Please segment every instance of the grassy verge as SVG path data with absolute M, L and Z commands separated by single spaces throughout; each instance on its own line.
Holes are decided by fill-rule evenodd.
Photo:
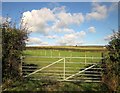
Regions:
M 6 91 L 17 91 L 15 92 L 19 91 L 23 92 L 21 91 L 30 91 L 32 92 L 37 91 L 41 92 L 39 91 L 48 91 L 46 92 L 55 91 L 61 91 L 63 93 L 66 91 L 71 92 L 69 93 L 73 93 L 75 91 L 102 91 L 101 84 L 96 83 L 92 84 L 94 83 L 82 83 L 78 82 L 80 83 L 66 82 L 60 82 L 53 80 L 48 79 L 50 78 L 43 78 L 45 79 L 41 79 L 38 83 L 38 81 L 32 81 L 28 79 L 20 82 L 18 81 L 14 82 L 10 87 L 5 90 Z

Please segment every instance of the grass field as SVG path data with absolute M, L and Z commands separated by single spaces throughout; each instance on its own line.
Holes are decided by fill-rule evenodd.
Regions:
M 27 46 L 26 49 L 30 49 L 34 50 L 39 49 L 51 49 L 56 50 L 54 49 L 59 50 L 67 50 L 80 51 L 84 51 L 82 52 L 87 51 L 106 51 L 106 50 L 105 46 Z
M 101 60 L 99 59 L 94 59 L 94 57 L 101 57 L 101 53 L 104 51 L 97 51 L 99 50 L 93 51 L 88 51 L 89 49 L 86 51 L 78 51 L 62 50 L 44 49 L 39 49 L 35 48 L 33 49 L 28 49 L 24 51 L 24 53 L 25 59 L 22 60 L 24 64 L 23 65 L 23 72 L 27 74 L 32 73 L 32 72 L 42 68 L 50 64 L 63 58 L 65 58 L 65 70 L 64 68 L 64 60 L 59 61 L 59 62 L 32 75 L 27 78 L 26 78 L 21 82 L 18 81 L 13 83 L 12 88 L 9 88 L 6 90 L 11 91 L 61 91 L 62 93 L 66 93 L 66 91 L 70 91 L 70 93 L 81 91 L 100 91 L 102 90 L 101 85 L 101 83 L 95 83 L 97 82 L 91 83 L 81 82 L 60 82 L 56 80 L 63 80 L 64 78 L 64 77 L 66 78 L 91 65 L 93 65 L 93 63 L 101 62 Z M 80 80 L 80 78 L 87 78 L 84 76 L 76 76 L 74 77 L 69 79 L 74 80 L 76 80 L 74 79 Z M 41 79 L 38 81 L 29 79 L 32 77 L 32 79 Z M 84 57 L 82 58 L 71 58 L 72 57 Z M 87 58 L 87 57 L 92 57 L 88 59 Z M 65 76 L 64 75 L 64 69 L 65 71 Z M 86 60 L 85 58 L 86 55 Z M 67 58 L 68 56 L 69 58 Z M 83 72 L 82 74 L 84 74 Z M 89 64 L 90 63 L 92 64 Z
M 84 69 L 86 66 L 91 65 L 93 64 L 101 61 L 101 59 L 93 59 L 96 57 L 101 57 L 102 50 L 101 52 L 95 51 L 97 52 L 87 51 L 83 52 L 66 50 L 62 51 L 64 50 L 52 50 L 41 49 L 29 50 L 29 49 L 25 51 L 24 52 L 25 57 L 24 62 L 27 64 L 34 64 L 38 66 L 37 69 L 39 69 L 48 65 L 62 58 L 66 57 L 65 60 L 65 77 L 68 77 L 73 74 L 74 74 L 81 70 L 79 69 Z M 33 77 L 38 77 L 38 79 L 41 75 L 44 76 L 50 76 L 55 78 L 56 77 L 58 79 L 63 79 L 64 77 L 63 72 L 64 74 L 64 60 L 61 60 L 61 61 L 47 68 L 32 75 L 30 76 Z M 73 58 L 75 57 L 84 57 L 82 58 Z M 91 58 L 86 58 L 89 57 Z M 67 58 L 68 57 L 70 58 Z

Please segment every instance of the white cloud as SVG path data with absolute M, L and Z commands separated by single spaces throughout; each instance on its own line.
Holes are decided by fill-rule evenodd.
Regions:
M 43 46 L 47 46 L 48 44 L 48 42 L 42 42 L 41 45 Z
M 32 37 L 30 37 L 26 43 L 29 45 L 48 45 L 48 43 L 47 42 L 43 42 L 40 38 Z
M 28 11 L 23 13 L 23 18 L 22 16 L 23 22 L 24 24 L 22 25 L 28 24 L 27 25 L 28 29 L 29 28 L 28 30 L 34 32 L 38 32 L 45 35 L 47 34 L 48 36 L 52 31 L 55 32 L 73 32 L 73 31 L 70 27 L 70 25 L 75 25 L 73 24 L 77 25 L 75 24 L 79 25 L 84 21 L 84 17 L 83 17 L 82 13 L 67 13 L 65 10 L 65 6 L 60 6 L 62 7 L 56 7 L 52 10 L 51 10 L 48 8 L 41 8 L 40 10 L 36 10 Z M 60 12 L 55 12 L 58 11 Z
M 60 7 L 56 7 L 52 10 L 55 14 L 58 13 L 62 12 L 66 12 L 66 8 L 65 10 L 66 6 L 62 6 Z
M 66 27 L 62 28 L 56 27 L 56 25 L 53 25 L 51 29 L 54 31 L 52 32 L 59 33 L 70 33 L 74 32 L 74 30 Z
M 29 29 L 29 31 L 31 31 L 35 33 L 37 32 L 38 33 L 45 38 L 46 41 L 47 39 L 50 44 L 49 39 L 55 39 L 52 41 L 57 41 L 54 44 L 56 43 L 56 45 L 79 45 L 83 43 L 84 43 L 83 39 L 86 34 L 84 31 L 76 32 L 74 28 L 74 26 L 79 26 L 84 22 L 85 18 L 88 20 L 92 20 L 92 19 L 96 20 L 100 20 L 106 18 L 107 16 L 108 10 L 106 5 L 102 5 L 98 3 L 93 2 L 93 6 L 91 12 L 87 13 L 86 13 L 85 17 L 82 13 L 70 13 L 66 11 L 66 7 L 65 6 L 57 7 L 53 8 L 52 10 L 48 8 L 42 8 L 38 10 L 34 10 L 25 12 L 23 14 L 23 21 L 24 25 L 26 22 Z M 46 42 L 45 42 L 38 38 L 30 38 L 30 40 L 29 44 L 49 45 L 51 45 Z M 96 28 L 92 26 L 88 28 L 88 30 L 89 32 L 94 33 L 96 32 Z M 57 34 L 58 36 L 55 35 Z
M 97 32 L 96 31 L 95 27 L 89 27 L 88 30 L 89 32 L 93 33 Z
M 62 12 L 58 14 L 55 16 L 59 19 L 58 20 L 55 24 L 55 26 L 59 28 L 68 26 L 73 24 L 77 25 L 75 24 L 79 25 L 84 21 L 84 17 L 83 17 L 82 13 L 75 13 L 71 14 L 71 13 Z
M 75 32 L 74 29 L 71 28 L 71 25 L 80 25 L 83 21 L 84 23 L 84 15 L 83 17 L 82 13 L 70 13 L 66 12 L 65 6 L 60 6 L 62 7 L 56 7 L 52 10 L 51 10 L 48 8 L 41 8 L 40 10 L 36 10 L 28 11 L 23 13 L 23 17 L 22 17 L 24 25 L 23 23 L 24 26 L 26 23 L 29 29 L 28 30 L 33 32 L 36 33 L 36 32 L 42 35 L 47 39 L 55 39 L 53 40 L 57 41 L 56 45 L 65 43 L 65 45 L 76 44 L 81 44 L 81 41 L 77 40 L 82 37 L 86 34 L 84 31 L 79 32 Z M 37 45 L 35 44 L 39 45 L 45 45 L 49 44 L 47 42 L 43 42 L 41 39 L 37 38 L 29 38 L 28 44 L 30 45 L 31 44 Z M 61 35 L 59 36 L 54 35 L 56 34 L 58 33 Z M 61 36 L 62 38 L 59 37 Z
M 45 37 L 49 39 L 55 39 L 59 37 L 55 35 L 49 35 Z
M 75 32 L 70 34 L 66 34 L 57 41 L 58 44 L 61 45 L 81 45 L 83 42 L 82 38 L 87 34 L 83 31 L 80 32 Z
M 93 7 L 91 12 L 86 14 L 86 19 L 89 20 L 93 19 L 98 20 L 100 20 L 106 18 L 107 16 L 108 9 L 107 8 L 105 5 L 101 5 L 97 3 L 93 3 Z
M 23 22 L 25 25 L 26 23 L 29 29 L 28 30 L 35 32 L 39 32 L 45 34 L 47 34 L 49 30 L 48 23 L 46 22 L 53 22 L 55 20 L 55 16 L 51 10 L 47 8 L 43 8 L 39 10 L 32 10 L 31 12 L 29 11 L 23 13 L 23 19 L 22 17 L 23 21 Z
M 41 39 L 34 37 L 30 37 L 27 42 L 29 44 L 40 44 L 42 42 Z

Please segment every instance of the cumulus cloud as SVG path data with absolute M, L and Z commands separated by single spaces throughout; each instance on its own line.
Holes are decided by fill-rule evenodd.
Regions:
M 75 24 L 79 25 L 84 21 L 84 17 L 83 17 L 82 13 L 75 13 L 71 14 L 71 13 L 62 12 L 58 14 L 55 16 L 59 19 L 58 20 L 55 24 L 55 26 L 59 28 L 68 26 L 72 24 L 74 24 L 77 25 Z
M 48 45 L 48 43 L 47 42 L 43 42 L 40 38 L 35 37 L 31 37 L 25 42 L 29 45 Z
M 36 43 L 40 44 L 42 41 L 38 38 L 34 37 L 30 37 L 27 42 L 29 44 L 36 44 Z
M 39 10 L 32 10 L 31 12 L 29 11 L 23 13 L 23 15 L 22 19 L 24 24 L 28 24 L 27 25 L 29 29 L 28 30 L 35 32 L 39 32 L 45 34 L 47 34 L 49 30 L 48 23 L 46 22 L 51 22 L 55 20 L 55 16 L 51 10 L 47 8 L 43 8 Z
M 63 36 L 57 41 L 59 45 L 81 45 L 83 42 L 82 38 L 87 34 L 83 31 L 80 32 L 75 32 L 70 34 L 66 34 Z
M 77 25 L 75 24 L 79 25 L 84 21 L 84 17 L 83 17 L 82 13 L 67 13 L 65 10 L 65 6 L 60 6 L 62 7 L 56 7 L 52 10 L 51 10 L 48 8 L 42 8 L 38 10 L 34 10 L 25 12 L 24 11 L 22 19 L 24 24 L 23 25 L 27 24 L 27 25 L 29 29 L 27 30 L 34 32 L 38 32 L 45 35 L 51 33 L 51 31 L 66 32 L 74 32 L 72 31 L 74 30 L 70 29 L 70 25 L 74 24 Z M 60 12 L 57 12 L 58 11 Z
M 53 25 L 51 29 L 52 29 L 53 32 L 58 33 L 70 33 L 74 32 L 74 30 L 66 27 L 62 28 L 56 27 L 56 25 Z
M 89 32 L 93 33 L 97 32 L 96 31 L 95 27 L 89 27 L 88 30 Z
M 38 10 L 27 11 L 23 13 L 23 17 L 22 17 L 24 25 L 23 23 L 24 26 L 26 23 L 29 29 L 28 30 L 33 32 L 34 33 L 38 33 L 43 36 L 46 40 L 49 39 L 54 39 L 55 42 L 56 40 L 56 46 L 57 44 L 62 45 L 79 45 L 83 43 L 83 39 L 86 34 L 84 31 L 76 32 L 74 28 L 74 26 L 80 26 L 84 21 L 85 23 L 85 19 L 90 20 L 94 19 L 95 20 L 99 20 L 103 19 L 107 17 L 107 13 L 109 12 L 108 7 L 106 5 L 102 5 L 98 3 L 94 2 L 92 4 L 92 10 L 84 15 L 81 13 L 70 13 L 66 11 L 66 6 L 56 7 L 52 9 L 46 8 L 42 8 Z M 37 38 L 30 38 L 29 43 L 30 44 L 34 44 L 45 45 L 49 44 L 47 42 L 43 42 L 41 39 Z M 94 33 L 96 32 L 96 28 L 92 26 L 88 28 L 88 30 L 89 32 Z M 110 10 L 112 10 L 115 5 L 113 5 Z M 59 34 L 57 37 L 56 34 Z
M 93 3 L 93 7 L 91 12 L 86 14 L 86 19 L 89 20 L 93 19 L 98 20 L 99 20 L 103 19 L 107 17 L 108 10 L 106 6 L 105 5 L 101 5 L 97 3 Z

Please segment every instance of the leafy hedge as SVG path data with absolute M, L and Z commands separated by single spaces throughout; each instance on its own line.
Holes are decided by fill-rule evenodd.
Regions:
M 22 52 L 25 48 L 25 44 L 26 46 L 25 42 L 28 37 L 26 36 L 28 35 L 27 30 L 26 28 L 22 28 L 15 26 L 17 25 L 12 25 L 10 22 L 6 21 L 6 22 L 2 24 L 1 28 L 2 34 L 2 71 L 3 83 L 5 83 L 12 80 L 12 81 L 16 79 L 20 79 L 21 77 L 21 60 Z
M 110 41 L 108 45 L 107 44 L 108 53 L 106 57 L 105 56 L 104 65 L 105 70 L 104 68 L 103 78 L 103 81 L 108 88 L 110 92 L 111 93 L 113 93 L 113 91 L 120 91 L 120 87 L 119 89 L 120 83 L 120 30 L 119 28 L 118 32 L 114 32 L 113 36 L 112 36 Z

